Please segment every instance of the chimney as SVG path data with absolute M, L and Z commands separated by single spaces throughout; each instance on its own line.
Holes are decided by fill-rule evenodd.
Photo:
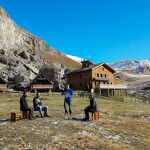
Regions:
M 84 68 L 89 67 L 94 65 L 94 63 L 89 61 L 90 60 L 85 60 L 81 62 L 82 64 L 82 68 Z

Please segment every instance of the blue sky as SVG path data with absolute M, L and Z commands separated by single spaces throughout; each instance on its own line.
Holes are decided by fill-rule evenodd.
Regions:
M 88 59 L 89 55 L 92 60 L 97 63 L 102 62 L 106 62 L 110 63 L 118 60 L 127 59 L 134 59 L 141 60 L 150 58 L 150 0 L 0 0 L 0 5 L 8 12 L 10 16 L 18 25 L 34 34 L 35 35 L 45 40 L 49 45 L 58 50 L 68 54 Z

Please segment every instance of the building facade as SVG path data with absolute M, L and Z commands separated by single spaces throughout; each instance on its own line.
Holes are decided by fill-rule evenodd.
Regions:
M 53 82 L 50 81 L 40 72 L 30 83 L 26 88 L 28 91 L 45 91 L 49 92 L 53 87 Z
M 77 69 L 70 72 L 66 74 L 67 79 L 67 83 L 70 84 L 71 88 L 75 90 L 86 90 L 90 91 L 92 88 L 95 89 L 100 87 L 100 84 L 114 84 L 114 75 L 115 71 L 107 64 L 105 63 L 95 64 L 89 61 L 83 61 L 82 64 L 82 68 Z

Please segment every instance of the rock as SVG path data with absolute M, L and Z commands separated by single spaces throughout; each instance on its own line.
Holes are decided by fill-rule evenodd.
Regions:
M 38 74 L 39 72 L 39 71 L 35 66 L 28 64 L 24 64 L 24 67 L 28 70 L 32 71 L 33 73 Z
M 0 54 L 3 55 L 5 54 L 5 51 L 2 49 L 0 49 Z
M 34 56 L 30 55 L 30 59 L 33 63 L 35 60 Z
M 24 76 L 23 76 L 19 74 L 15 76 L 14 75 L 14 79 L 15 83 L 19 83 L 24 81 Z
M 22 52 L 18 55 L 25 59 L 28 59 L 29 58 L 25 51 Z
M 2 56 L 1 58 L 0 56 L 0 62 L 3 64 L 7 64 L 8 63 L 8 59 L 7 58 Z
M 64 75 L 64 73 L 66 69 L 61 63 L 54 63 L 51 65 L 43 65 L 42 69 L 40 70 L 47 78 L 48 79 L 54 83 L 53 87 L 54 85 L 53 91 L 60 91 L 63 87 L 64 89 L 64 83 L 66 82 L 63 77 Z
M 18 50 L 15 50 L 14 53 L 16 56 L 18 54 Z

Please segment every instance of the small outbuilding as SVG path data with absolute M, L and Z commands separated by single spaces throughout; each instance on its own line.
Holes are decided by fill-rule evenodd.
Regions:
M 0 79 L 0 90 L 3 91 L 7 90 L 8 89 L 8 85 L 7 81 L 5 81 L 1 76 Z
M 53 90 L 53 82 L 48 79 L 45 75 L 40 72 L 30 83 L 26 88 L 28 91 L 37 91 L 35 90 L 42 92 L 49 92 L 52 88 Z

